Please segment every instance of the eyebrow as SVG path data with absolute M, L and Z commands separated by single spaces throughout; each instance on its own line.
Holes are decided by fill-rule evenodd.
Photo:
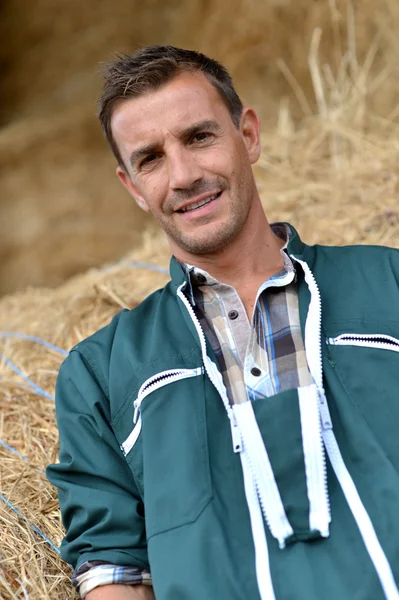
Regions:
M 216 133 L 221 130 L 220 125 L 216 121 L 210 120 L 204 120 L 193 124 L 188 127 L 180 132 L 179 137 L 182 139 L 188 139 L 197 133 L 201 131 L 206 130 Z M 142 158 L 159 150 L 159 146 L 156 144 L 149 144 L 133 151 L 130 155 L 130 164 L 133 166 Z

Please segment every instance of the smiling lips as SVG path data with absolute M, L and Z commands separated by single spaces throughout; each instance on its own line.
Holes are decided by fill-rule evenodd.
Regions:
M 178 210 L 177 212 L 183 213 L 192 211 L 202 207 L 208 204 L 217 198 L 221 195 L 221 192 L 217 192 L 219 193 L 214 194 L 203 199 L 197 202 L 192 203 Z

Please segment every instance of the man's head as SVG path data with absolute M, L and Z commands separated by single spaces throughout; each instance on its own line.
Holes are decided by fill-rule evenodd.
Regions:
M 232 86 L 230 77 L 224 67 L 200 54 L 168 47 L 156 47 L 143 49 L 132 57 L 122 58 L 109 67 L 100 113 L 104 129 L 118 159 L 117 176 L 142 209 L 151 211 L 167 234 L 173 253 L 188 263 L 194 256 L 219 253 L 236 239 L 249 222 L 249 217 L 256 221 L 260 205 L 251 166 L 259 158 L 259 121 L 253 110 L 243 107 Z M 229 93 L 222 93 L 220 79 Z M 208 65 L 206 69 L 199 67 L 204 64 Z

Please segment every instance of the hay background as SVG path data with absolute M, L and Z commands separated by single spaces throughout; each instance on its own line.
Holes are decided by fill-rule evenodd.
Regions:
M 142 44 L 167 42 L 203 50 L 223 61 L 230 68 L 244 101 L 254 104 L 263 117 L 265 133 L 275 131 L 281 104 L 287 106 L 296 124 L 319 108 L 308 66 L 308 54 L 315 26 L 323 30 L 319 51 L 321 67 L 329 79 L 337 74 L 343 56 L 350 47 L 349 68 L 351 78 L 370 51 L 375 50 L 366 94 L 367 110 L 387 118 L 396 108 L 399 89 L 398 66 L 398 43 L 399 3 L 395 0 L 276 0 L 189 0 L 148 0 L 144 3 L 134 0 L 56 0 L 3 0 L 0 9 L 0 62 L 2 75 L 0 85 L 0 295 L 30 286 L 56 286 L 73 275 L 121 256 L 140 243 L 141 233 L 151 222 L 135 205 L 114 177 L 114 161 L 101 135 L 95 115 L 95 101 L 101 85 L 98 66 L 109 59 L 113 51 L 131 51 Z
M 0 135 L 0 179 L 6 192 L 0 202 L 1 258 L 3 289 L 24 288 L 27 283 L 53 285 L 88 267 L 121 258 L 168 266 L 168 249 L 163 235 L 153 229 L 141 233 L 147 224 L 139 219 L 130 202 L 113 182 L 113 163 L 96 129 L 92 100 L 97 84 L 93 65 L 111 49 L 125 49 L 139 42 L 169 41 L 203 49 L 224 60 L 237 76 L 239 89 L 263 110 L 263 154 L 255 173 L 269 220 L 288 220 L 296 226 L 307 243 L 375 243 L 399 247 L 398 160 L 399 148 L 398 72 L 394 59 L 398 49 L 399 5 L 388 0 L 354 2 L 355 20 L 347 2 L 303 0 L 266 2 L 260 14 L 258 2 L 234 0 L 224 3 L 192 1 L 189 8 L 181 3 L 150 2 L 134 23 L 126 24 L 135 2 L 99 3 L 97 16 L 93 2 L 66 5 L 62 24 L 44 0 L 37 0 L 38 12 L 30 15 L 25 1 L 18 0 L 19 14 L 13 14 L 11 2 L 4 2 L 2 26 L 14 32 L 1 64 L 12 65 L 1 84 L 5 92 Z M 28 458 L 28 463 L 0 445 L 0 492 L 58 546 L 63 536 L 55 492 L 40 471 L 57 458 L 57 439 L 53 401 L 29 392 L 3 358 L 11 360 L 38 385 L 52 394 L 62 355 L 24 340 L 0 338 L 0 439 Z M 111 263 L 111 269 L 98 268 L 74 277 L 57 288 L 29 288 L 0 299 L 0 329 L 36 335 L 66 350 L 106 323 L 122 307 L 133 307 L 151 291 L 164 284 L 167 278 L 157 272 Z M 0 501 L 0 600 L 62 600 L 73 597 L 69 581 L 70 570 L 25 521 Z M 41 19 L 42 33 L 35 39 L 36 20 Z M 318 47 L 318 25 L 324 30 Z

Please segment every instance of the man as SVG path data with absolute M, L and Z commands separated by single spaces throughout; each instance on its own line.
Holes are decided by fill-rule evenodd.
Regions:
M 59 489 L 60 504 L 67 533 L 62 546 L 63 557 L 75 567 L 74 582 L 82 597 L 92 600 L 156 598 L 160 600 L 366 600 L 399 599 L 399 448 L 397 428 L 399 421 L 398 381 L 399 361 L 399 251 L 374 247 L 331 248 L 305 245 L 291 225 L 268 225 L 251 170 L 260 153 L 259 120 L 253 109 L 243 108 L 225 68 L 201 54 L 171 47 L 150 47 L 110 65 L 100 105 L 100 121 L 118 162 L 117 176 L 141 208 L 153 214 L 167 235 L 172 252 L 170 284 L 148 297 L 136 310 L 119 312 L 110 325 L 73 348 L 61 369 L 57 385 L 57 415 L 60 432 L 60 464 L 49 467 L 49 478 Z

